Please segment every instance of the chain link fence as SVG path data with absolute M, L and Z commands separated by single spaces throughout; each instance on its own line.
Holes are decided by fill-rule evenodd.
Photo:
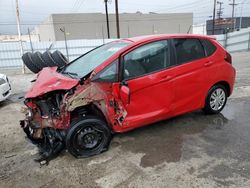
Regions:
M 22 61 L 20 53 L 20 43 L 18 42 L 0 42 L 0 69 L 13 68 L 21 68 L 22 66 Z M 113 41 L 115 39 L 100 39 L 88 40 L 84 39 L 86 40 L 68 40 L 67 43 L 67 47 L 69 59 L 71 61 L 76 58 L 88 51 L 92 49 L 105 43 Z M 65 41 L 57 41 L 53 42 L 49 41 L 47 42 L 22 42 L 23 48 L 24 53 L 29 52 L 34 52 L 39 51 L 42 53 L 48 49 L 52 52 L 56 50 L 58 50 L 62 52 L 67 57 Z
M 52 41 L 44 42 L 23 42 L 23 49 L 24 53 L 29 51 L 32 52 L 39 51 L 42 53 L 48 49 L 52 51 L 58 50 L 62 52 L 66 57 L 68 52 L 69 60 L 71 61 L 76 58 L 88 51 L 98 46 L 103 44 L 115 40 L 113 39 L 86 39 L 82 40 L 67 40 L 67 51 L 66 48 L 65 41 L 60 41 L 50 42 Z M 230 52 L 249 51 L 250 49 L 250 28 L 246 28 L 239 31 L 234 31 L 236 32 L 229 33 L 222 35 L 216 35 L 217 40 Z M 13 68 L 22 68 L 22 62 L 20 52 L 20 42 L 0 42 L 0 69 Z

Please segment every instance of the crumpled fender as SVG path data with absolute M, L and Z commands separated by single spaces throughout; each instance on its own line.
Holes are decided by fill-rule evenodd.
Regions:
M 73 96 L 71 96 L 63 102 L 66 104 L 66 110 L 68 111 L 72 111 L 78 107 L 87 105 L 87 104 L 104 100 L 105 96 L 104 93 L 95 83 L 91 82 L 89 83 L 81 86 L 79 85 L 75 92 Z
M 25 98 L 34 98 L 42 95 L 49 92 L 57 90 L 68 90 L 72 88 L 78 84 L 79 82 L 79 80 L 70 78 L 63 75 L 57 72 L 57 67 L 46 67 L 39 73 L 35 83 L 33 85 L 30 90 L 26 93 Z

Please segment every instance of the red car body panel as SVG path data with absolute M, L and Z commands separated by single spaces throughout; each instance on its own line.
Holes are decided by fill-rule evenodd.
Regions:
M 129 40 L 136 42 L 135 43 L 132 48 L 124 50 L 126 52 L 120 54 L 124 55 L 136 48 L 149 42 L 171 38 L 205 38 L 210 40 L 217 48 L 216 52 L 211 56 L 180 65 L 148 75 L 133 79 L 128 81 L 128 83 L 130 90 L 130 104 L 126 105 L 124 103 L 124 107 L 128 114 L 124 120 L 122 126 L 113 126 L 113 130 L 116 132 L 124 132 L 139 127 L 172 117 L 199 109 L 204 108 L 206 96 L 210 88 L 218 82 L 225 82 L 229 84 L 230 90 L 229 96 L 231 94 L 233 89 L 235 78 L 235 70 L 232 65 L 225 61 L 225 52 L 217 42 L 216 43 L 213 37 L 190 35 L 171 35 L 167 37 L 164 34 L 157 37 L 153 36 L 146 39 L 143 37 L 137 37 Z
M 49 92 L 57 90 L 68 90 L 77 85 L 79 81 L 75 79 L 72 79 L 68 77 L 64 76 L 56 71 L 57 69 L 57 67 L 46 67 L 39 73 L 37 78 L 34 84 L 30 90 L 26 93 L 25 98 L 32 98 L 37 97 Z
M 84 85 L 80 85 L 78 80 L 66 77 L 61 74 L 56 72 L 56 68 L 45 68 L 39 75 L 35 83 L 29 92 L 24 96 L 28 99 L 37 97 L 49 92 L 57 90 L 68 90 L 74 87 L 76 88 L 74 96 L 66 96 L 63 103 L 63 107 L 65 115 L 54 124 L 55 128 L 68 128 L 71 116 L 69 115 L 74 109 L 69 106 L 70 103 L 79 105 L 78 95 L 85 96 L 81 98 L 83 106 L 92 103 L 103 113 L 111 129 L 115 132 L 123 132 L 156 122 L 165 119 L 181 114 L 203 108 L 205 104 L 206 95 L 211 87 L 219 82 L 224 82 L 228 84 L 230 91 L 229 96 L 232 92 L 235 79 L 235 70 L 230 63 L 226 62 L 225 57 L 226 53 L 224 49 L 211 37 L 195 35 L 156 35 L 151 36 L 138 37 L 127 39 L 123 39 L 132 43 L 118 52 L 94 69 L 90 77 L 86 80 Z M 130 97 L 129 103 L 127 103 L 121 93 L 121 82 L 110 83 L 96 82 L 91 80 L 93 77 L 118 58 L 122 57 L 134 49 L 145 44 L 155 41 L 173 38 L 203 38 L 207 39 L 215 45 L 217 49 L 213 55 L 204 58 L 156 72 L 136 78 L 127 81 L 129 87 Z M 68 122 L 63 127 L 59 124 L 63 122 Z M 115 106 L 114 101 L 117 103 Z

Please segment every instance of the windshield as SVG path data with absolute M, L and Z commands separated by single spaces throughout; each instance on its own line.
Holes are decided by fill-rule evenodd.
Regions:
M 85 76 L 106 60 L 123 48 L 129 45 L 131 43 L 122 41 L 123 42 L 112 42 L 99 47 L 77 59 L 65 67 L 64 71 L 61 73 L 66 74 L 67 74 L 72 77 L 76 77 L 81 78 Z

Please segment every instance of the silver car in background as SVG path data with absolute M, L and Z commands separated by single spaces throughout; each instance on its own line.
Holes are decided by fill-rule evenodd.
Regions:
M 0 102 L 1 102 L 8 98 L 11 94 L 11 87 L 8 79 L 6 75 L 2 74 L 0 74 Z

